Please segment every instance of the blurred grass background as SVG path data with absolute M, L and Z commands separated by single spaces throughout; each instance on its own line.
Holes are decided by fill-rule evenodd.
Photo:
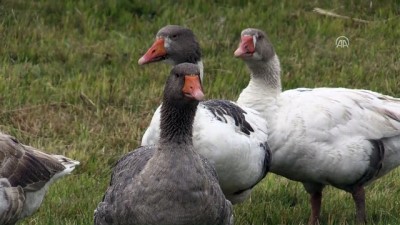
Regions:
M 233 52 L 239 43 L 241 30 L 248 27 L 257 27 L 267 32 L 280 58 L 282 66 L 282 79 L 284 90 L 299 87 L 342 87 L 368 89 L 390 95 L 400 97 L 400 0 L 362 1 L 316 0 L 307 2 L 283 0 L 279 1 L 180 1 L 149 0 L 145 1 L 45 0 L 0 0 L 0 130 L 12 134 L 25 143 L 53 153 L 62 154 L 81 161 L 81 165 L 71 175 L 52 186 L 39 211 L 19 224 L 25 225 L 92 224 L 93 210 L 101 199 L 110 179 L 111 167 L 120 156 L 137 147 L 155 109 L 159 105 L 161 94 L 170 66 L 162 64 L 153 64 L 139 67 L 136 62 L 152 43 L 157 30 L 167 24 L 177 24 L 191 28 L 197 36 L 202 48 L 205 73 L 204 87 L 208 98 L 236 99 L 249 80 L 248 72 L 243 62 L 233 57 Z M 307 195 L 300 184 L 271 174 L 254 190 L 251 200 L 235 207 L 235 224 L 306 224 L 310 210 Z M 396 170 L 367 188 L 367 211 L 370 224 L 400 224 L 400 170 Z M 350 195 L 332 188 L 326 188 L 323 199 L 322 224 L 352 224 L 354 220 L 354 206 Z M 367 24 L 320 15 L 312 11 L 316 6 L 339 14 L 371 21 Z M 350 39 L 350 48 L 336 48 L 335 43 L 336 38 L 343 35 Z

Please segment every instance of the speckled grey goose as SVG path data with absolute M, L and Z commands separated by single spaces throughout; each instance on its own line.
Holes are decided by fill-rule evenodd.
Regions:
M 310 224 L 319 224 L 319 218 L 323 188 L 328 185 L 344 190 L 352 194 L 356 208 L 356 219 L 358 223 L 366 223 L 365 200 L 365 194 L 364 187 L 400 165 L 400 99 L 367 90 L 340 88 L 301 88 L 281 91 L 280 63 L 272 45 L 267 36 L 262 30 L 249 28 L 242 31 L 240 44 L 234 55 L 243 59 L 251 72 L 251 78 L 249 84 L 240 95 L 238 103 L 257 110 L 267 119 L 269 127 L 269 142 L 273 156 L 271 166 L 271 172 L 281 175 L 293 180 L 302 182 L 306 190 L 310 195 L 311 209 Z
M 0 132 L 0 224 L 5 225 L 15 224 L 19 220 L 32 214 L 39 208 L 48 189 L 51 184 L 58 179 L 71 172 L 79 162 L 65 157 L 61 155 L 53 155 L 42 152 L 30 146 L 23 145 L 15 138 Z
M 249 198 L 252 188 L 265 177 L 269 169 L 271 154 L 267 143 L 268 135 L 267 123 L 256 110 L 241 106 L 232 101 L 215 99 L 205 101 L 201 101 L 198 105 L 194 122 L 193 140 L 193 144 L 196 151 L 205 157 L 214 165 L 218 175 L 220 185 L 226 197 L 233 204 L 241 203 Z M 168 25 L 158 30 L 155 42 L 139 60 L 139 64 L 144 64 L 161 61 L 175 65 L 186 62 L 198 65 L 201 78 L 203 73 L 203 68 L 200 47 L 193 32 L 187 28 L 175 25 Z M 160 112 L 161 106 L 159 106 L 155 112 L 150 124 L 142 138 L 142 145 L 150 145 L 158 142 L 160 134 Z
M 193 64 L 186 63 L 177 65 L 173 68 L 167 81 L 165 87 L 161 112 L 161 135 L 157 145 L 141 147 L 127 154 L 118 161 L 113 171 L 110 185 L 106 192 L 102 201 L 95 210 L 94 219 L 96 225 L 116 224 L 121 225 L 133 224 L 148 225 L 157 224 L 172 225 L 194 225 L 233 224 L 232 206 L 230 202 L 226 200 L 217 180 L 216 172 L 208 161 L 195 151 L 192 142 L 192 127 L 198 103 L 203 97 L 198 67 Z

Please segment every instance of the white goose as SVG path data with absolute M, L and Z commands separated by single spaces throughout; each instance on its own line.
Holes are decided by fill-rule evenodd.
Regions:
M 58 179 L 70 173 L 79 162 L 65 157 L 61 155 L 53 155 L 42 152 L 32 147 L 21 144 L 18 140 L 13 137 L 0 132 L 0 224 L 5 225 L 10 225 L 14 224 L 19 220 L 32 214 L 39 208 L 48 189 L 51 184 Z
M 242 31 L 240 44 L 234 55 L 244 60 L 251 72 L 251 78 L 249 84 L 243 91 L 238 99 L 238 103 L 257 110 L 267 119 L 269 127 L 269 137 L 268 141 L 273 155 L 270 171 L 296 181 L 302 182 L 306 190 L 310 194 L 312 210 L 309 223 L 317 225 L 320 211 L 323 186 L 330 185 L 348 192 L 352 194 L 356 207 L 356 219 L 358 223 L 366 223 L 364 186 L 389 172 L 400 164 L 400 100 L 392 97 L 366 90 L 359 90 L 340 88 L 320 88 L 310 89 L 302 88 L 281 92 L 280 69 L 280 63 L 272 45 L 265 33 L 260 30 L 248 28 Z
M 233 102 L 224 100 L 210 100 L 203 101 L 198 105 L 194 123 L 193 134 L 193 144 L 196 151 L 205 157 L 215 166 L 221 187 L 226 197 L 234 204 L 242 202 L 247 199 L 252 189 L 258 182 L 264 178 L 269 169 L 270 159 L 270 152 L 267 142 L 267 126 L 266 122 L 257 111 L 247 108 L 239 106 Z M 158 30 L 156 41 L 143 57 L 139 59 L 139 64 L 144 64 L 152 62 L 163 61 L 168 62 L 174 65 L 185 62 L 193 63 L 199 66 L 201 78 L 203 71 L 200 49 L 199 45 L 192 31 L 180 26 L 170 25 Z M 154 114 L 150 124 L 143 137 L 142 142 L 142 146 L 156 144 L 160 137 L 160 105 Z

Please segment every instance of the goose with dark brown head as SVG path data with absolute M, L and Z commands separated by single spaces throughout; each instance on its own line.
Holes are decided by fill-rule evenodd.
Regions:
M 21 144 L 17 139 L 13 137 L 0 132 L 0 224 L 9 225 L 15 224 L 19 220 L 32 214 L 39 208 L 50 185 L 55 181 L 71 172 L 79 162 L 65 157 L 61 155 L 53 155 L 42 152 L 32 147 Z
M 110 185 L 104 196 L 103 200 L 96 209 L 94 219 L 96 225 L 117 224 L 145 224 L 149 225 L 168 224 L 180 225 L 219 224 L 232 224 L 233 220 L 231 203 L 225 197 L 218 183 L 216 172 L 210 163 L 193 149 L 192 137 L 193 123 L 199 101 L 203 99 L 203 95 L 198 67 L 193 64 L 186 63 L 175 66 L 172 70 L 165 86 L 161 114 L 161 133 L 157 145 L 141 147 L 129 153 L 120 159 L 114 168 Z

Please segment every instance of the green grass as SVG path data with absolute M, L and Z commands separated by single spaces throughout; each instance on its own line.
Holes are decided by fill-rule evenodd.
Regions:
M 213 3 L 204 0 L 175 2 L 158 0 L 140 1 L 85 1 L 81 0 L 47 1 L 1 0 L 0 8 L 0 130 L 10 133 L 24 142 L 52 153 L 63 154 L 80 161 L 81 165 L 67 178 L 61 180 L 51 187 L 40 210 L 19 224 L 28 225 L 92 224 L 93 210 L 101 199 L 109 181 L 112 165 L 120 156 L 137 147 L 155 109 L 159 103 L 163 86 L 170 67 L 163 64 L 155 64 L 139 67 L 136 62 L 151 44 L 158 29 L 167 24 L 180 24 L 191 28 L 197 35 L 203 50 L 206 77 L 204 84 L 208 98 L 222 98 L 235 100 L 248 81 L 248 72 L 243 62 L 233 57 L 233 52 L 237 46 L 241 30 L 247 27 L 257 27 L 267 32 L 281 60 L 283 69 L 282 80 L 284 88 L 329 86 L 368 89 L 400 97 L 400 2 L 396 0 L 372 1 L 372 8 L 369 1 L 310 1 L 303 3 L 288 0 L 251 3 L 244 1 L 220 1 Z M 270 174 L 253 192 L 251 200 L 235 207 L 235 224 L 306 224 L 310 210 L 308 197 L 301 184 Z M 400 170 L 396 170 L 367 188 L 367 207 L 369 224 L 400 224 Z M 354 220 L 354 206 L 350 195 L 333 188 L 327 188 L 324 193 L 322 216 L 322 224 L 352 224 Z M 373 21 L 370 25 L 319 15 L 311 11 L 315 7 L 332 10 L 339 14 Z M 346 49 L 335 48 L 335 39 L 342 34 L 350 38 L 350 47 Z M 94 106 L 82 100 L 82 93 L 94 102 Z

